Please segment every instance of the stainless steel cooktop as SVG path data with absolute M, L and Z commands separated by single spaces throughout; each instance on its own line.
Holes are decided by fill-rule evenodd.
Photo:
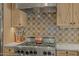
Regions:
M 27 39 L 28 40 L 23 43 L 16 46 L 15 51 L 15 55 L 20 56 L 52 56 L 56 55 L 56 47 L 54 46 L 56 46 L 55 42 L 55 38 L 51 37 L 43 37 L 43 39 L 42 43 L 38 44 L 35 43 L 35 41 L 34 37 L 30 37 Z

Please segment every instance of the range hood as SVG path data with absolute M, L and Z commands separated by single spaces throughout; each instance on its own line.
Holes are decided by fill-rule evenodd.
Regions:
M 56 3 L 17 3 L 16 6 L 16 8 L 21 9 L 33 8 L 38 7 L 48 7 L 48 6 L 52 7 L 56 6 Z

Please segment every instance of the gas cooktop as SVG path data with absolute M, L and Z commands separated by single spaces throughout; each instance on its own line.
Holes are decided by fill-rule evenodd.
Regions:
M 20 56 L 45 56 L 49 55 L 50 56 L 54 56 L 56 52 L 56 48 L 55 45 L 56 47 L 55 40 L 54 38 L 50 38 L 48 37 L 44 38 L 42 43 L 38 44 L 36 44 L 36 41 L 35 43 L 33 36 L 32 38 L 28 38 L 27 41 L 26 41 L 23 43 L 16 46 L 14 50 L 15 50 L 15 55 Z

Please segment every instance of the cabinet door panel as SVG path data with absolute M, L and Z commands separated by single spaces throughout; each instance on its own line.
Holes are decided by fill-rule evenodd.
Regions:
M 4 53 L 2 53 L 6 56 L 13 56 L 14 54 L 14 49 L 12 48 L 4 48 Z
M 66 56 L 66 51 L 57 51 L 57 56 Z
M 71 24 L 72 20 L 72 4 L 68 3 L 70 4 L 66 3 L 67 4 L 63 3 L 60 3 L 62 4 L 57 4 L 57 24 L 60 26 L 69 26 Z
M 66 55 L 71 56 L 77 56 L 77 52 L 75 51 L 68 51 L 68 54 Z
M 25 26 L 26 24 L 27 14 L 22 11 L 18 9 L 17 9 L 15 4 L 13 4 L 12 7 L 12 26 L 20 26 L 18 25 Z
M 20 10 L 14 9 L 12 11 L 12 26 L 18 26 L 20 22 L 19 17 L 20 19 L 19 11 Z
M 77 27 L 79 24 L 79 3 L 73 3 L 73 10 L 72 8 L 73 12 L 73 21 Z

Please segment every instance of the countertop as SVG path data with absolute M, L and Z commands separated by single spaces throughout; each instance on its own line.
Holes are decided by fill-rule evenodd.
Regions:
M 60 43 L 56 44 L 56 49 L 59 50 L 68 50 L 79 51 L 79 44 L 67 43 Z M 11 42 L 13 43 L 5 44 L 4 47 L 14 47 L 18 45 L 23 43 L 22 41 L 21 43 Z
M 8 44 L 3 45 L 5 46 L 3 47 L 14 47 L 18 45 L 24 43 L 22 42 L 20 43 L 12 42 Z
M 57 50 L 70 50 L 79 51 L 79 44 L 77 44 L 69 43 L 71 44 L 67 43 L 58 43 L 56 46 Z

